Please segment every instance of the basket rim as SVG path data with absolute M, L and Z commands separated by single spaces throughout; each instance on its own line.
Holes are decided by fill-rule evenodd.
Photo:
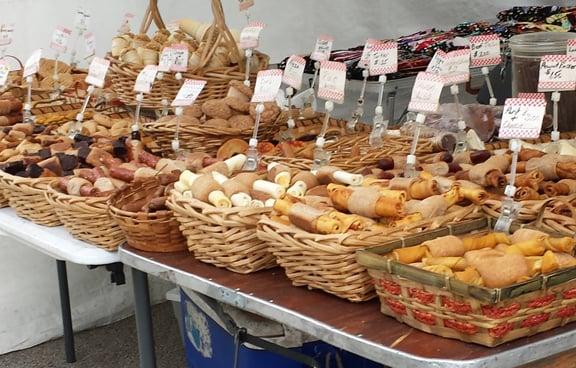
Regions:
M 219 208 L 194 198 L 185 197 L 180 193 L 173 189 L 167 199 L 167 203 L 180 207 L 182 210 L 186 210 L 177 202 L 183 202 L 188 204 L 194 208 L 200 209 L 203 214 L 207 214 L 236 215 L 250 216 L 267 214 L 273 209 L 270 207 L 258 207 L 260 208 L 246 207 Z M 179 211 L 172 209 L 176 212 Z

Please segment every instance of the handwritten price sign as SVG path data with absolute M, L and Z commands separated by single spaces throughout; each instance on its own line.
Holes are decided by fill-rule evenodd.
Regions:
M 14 26 L 10 24 L 2 24 L 0 27 L 0 47 L 4 47 L 10 45 L 12 42 L 12 35 L 14 28 Z
M 177 44 L 171 47 L 167 47 L 163 49 L 159 59 L 159 63 L 158 70 L 162 72 L 167 72 L 171 71 L 180 72 L 186 72 L 189 58 L 189 51 L 186 46 Z
M 58 26 L 53 33 L 52 38 L 50 45 L 50 48 L 56 51 L 61 53 L 66 52 L 66 50 L 70 36 L 71 36 L 71 30 L 62 26 Z
M 240 36 L 240 47 L 243 49 L 253 49 L 258 47 L 260 34 L 262 30 L 265 26 L 265 24 L 261 22 L 250 22 L 247 27 L 242 30 Z
M 370 59 L 369 59 L 371 51 L 376 44 L 380 43 L 380 41 L 376 39 L 368 39 L 365 44 L 362 53 L 361 57 L 358 63 L 358 66 L 362 68 L 368 68 Z
M 158 71 L 158 67 L 154 65 L 147 65 L 139 74 L 135 82 L 134 91 L 141 93 L 150 93 Z
M 467 82 L 470 77 L 469 67 L 470 65 L 470 49 L 460 49 L 462 50 L 457 50 L 447 53 L 441 50 L 438 50 L 428 66 L 426 71 L 429 73 L 438 75 L 442 77 L 444 81 L 444 85 L 452 85 Z
M 572 39 L 567 41 L 567 50 L 566 55 L 576 57 L 576 39 Z
M 251 102 L 270 102 L 275 100 L 282 82 L 282 71 L 278 69 L 272 70 L 266 70 L 258 72 L 253 96 Z
M 89 67 L 88 75 L 85 80 L 87 83 L 95 86 L 101 88 L 104 86 L 107 72 L 110 65 L 110 61 L 99 57 L 94 57 Z
M 380 42 L 373 46 L 369 56 L 369 72 L 371 76 L 395 73 L 398 69 L 398 47 L 396 42 L 391 41 L 384 43 Z
M 444 82 L 441 76 L 426 72 L 420 72 L 417 76 L 412 92 L 410 102 L 408 108 L 409 111 L 426 113 L 433 113 L 437 111 L 439 107 L 439 101 L 442 90 L 444 86 Z
M 546 107 L 546 101 L 541 99 L 508 98 L 505 103 L 499 134 L 499 138 L 504 139 L 530 139 L 539 137 Z
M 344 103 L 346 76 L 346 65 L 343 63 L 331 61 L 323 61 L 320 68 L 319 79 L 318 97 L 327 100 L 340 104 Z
M 576 89 L 576 58 L 571 56 L 563 55 L 546 55 L 541 58 L 539 74 L 538 91 L 542 92 L 553 91 L 566 91 Z
M 470 44 L 470 65 L 472 68 L 476 68 L 488 66 L 497 65 L 501 63 L 500 40 L 499 36 L 495 34 L 490 34 L 488 35 L 473 36 L 469 38 Z
M 321 62 L 324 61 L 329 60 L 333 44 L 334 39 L 330 36 L 325 35 L 321 35 L 316 42 L 315 48 L 313 52 L 310 57 L 312 60 Z
M 293 55 L 287 60 L 283 76 L 282 82 L 288 85 L 297 90 L 298 90 L 302 87 L 303 74 L 305 70 L 305 66 L 306 62 L 304 58 L 296 55 Z
M 37 73 L 39 69 L 39 65 L 41 56 L 42 54 L 42 50 L 40 49 L 36 49 L 32 54 L 26 61 L 24 66 L 23 77 L 25 78 L 32 75 Z
M 172 102 L 171 106 L 175 107 L 184 106 L 189 106 L 193 104 L 198 97 L 202 91 L 206 83 L 206 81 L 186 79 L 183 84 L 178 93 L 176 97 Z

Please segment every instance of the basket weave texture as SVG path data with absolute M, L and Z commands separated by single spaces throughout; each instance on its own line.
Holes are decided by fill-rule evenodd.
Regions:
M 86 197 L 74 196 L 62 193 L 57 188 L 57 182 L 53 181 L 45 192 L 47 201 L 52 204 L 57 215 L 68 232 L 78 239 L 87 242 L 105 250 L 114 251 L 125 239 L 123 233 L 108 214 L 108 197 Z
M 242 274 L 246 274 L 277 266 L 274 257 L 269 251 L 267 243 L 259 239 L 256 234 L 256 226 L 262 215 L 270 212 L 270 208 L 217 208 L 195 199 L 185 198 L 178 192 L 173 191 L 167 204 L 173 211 L 180 224 L 180 228 L 187 240 L 188 248 L 198 260 Z
M 135 202 L 147 197 L 149 193 L 154 192 L 159 185 L 157 179 L 151 179 L 144 181 L 135 183 L 128 186 L 117 192 L 110 198 L 109 205 L 109 211 L 116 224 L 119 226 L 127 240 L 128 245 L 139 250 L 151 252 L 176 252 L 186 250 L 186 240 L 179 228 L 179 224 L 172 211 L 167 210 L 147 213 L 143 212 L 130 212 L 120 209 L 125 203 Z

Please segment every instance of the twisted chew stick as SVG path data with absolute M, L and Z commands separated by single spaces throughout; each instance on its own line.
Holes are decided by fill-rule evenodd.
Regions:
M 434 195 L 440 194 L 440 190 L 436 181 L 432 179 L 428 180 L 425 180 L 417 178 L 404 178 L 396 177 L 391 179 L 389 183 L 389 188 L 395 190 L 402 190 L 406 191 L 408 199 L 424 199 Z
M 324 166 L 317 170 L 315 174 L 320 184 L 340 183 L 345 184 L 357 186 L 362 185 L 363 176 L 358 174 L 352 174 L 333 166 Z
M 477 205 L 481 205 L 485 203 L 489 196 L 487 192 L 480 186 L 469 181 L 463 180 L 455 181 L 455 185 L 459 187 L 459 191 L 462 196 L 467 200 Z
M 466 260 L 462 257 L 429 257 L 423 259 L 423 263 L 428 266 L 437 265 L 443 265 L 448 267 L 456 271 L 461 271 L 465 270 L 468 266 Z
M 412 200 L 406 203 L 406 213 L 411 214 L 420 213 L 423 217 L 427 219 L 439 216 L 444 215 L 449 208 L 458 202 L 461 198 L 458 187 L 453 187 L 450 191 L 441 195 L 435 195 L 420 201 L 416 200 Z
M 544 187 L 544 191 L 548 196 L 553 197 L 559 195 L 568 195 L 576 193 L 576 180 L 572 179 L 562 179 L 556 183 L 552 182 L 546 183 Z
M 556 166 L 556 172 L 559 178 L 564 179 L 576 179 L 576 162 L 559 162 Z
M 508 170 L 510 163 L 510 156 L 506 155 L 500 156 L 493 156 L 483 163 L 473 166 L 469 171 L 468 176 L 470 181 L 485 187 L 492 187 L 501 188 L 505 186 L 507 182 L 504 173 Z
M 337 211 L 330 211 L 328 214 L 329 217 L 339 221 L 341 224 L 343 233 L 349 231 L 360 231 L 366 229 L 369 225 L 373 225 L 374 223 L 373 221 L 361 216 L 345 214 L 341 212 Z
M 510 241 L 507 235 L 503 233 L 493 232 L 481 236 L 477 236 L 467 237 L 462 240 L 465 247 L 468 251 L 480 249 L 485 248 L 493 248 L 499 244 L 510 244 Z
M 402 201 L 384 197 L 377 188 L 369 187 L 365 187 L 351 188 L 338 185 L 329 184 L 327 189 L 329 197 L 336 209 L 371 218 L 384 217 L 402 217 L 404 214 L 404 204 Z
M 515 182 L 515 187 L 529 187 L 535 190 L 538 190 L 540 182 L 544 181 L 544 176 L 542 172 L 538 170 L 533 170 L 526 173 L 516 175 Z M 510 182 L 510 175 L 512 174 L 507 174 L 507 178 Z
M 518 188 L 514 196 L 515 199 L 519 201 L 532 200 L 537 200 L 541 198 L 541 197 L 537 190 L 534 189 L 530 187 L 522 187 Z
M 426 255 L 427 249 L 425 245 L 418 245 L 420 246 L 415 246 L 403 248 L 399 248 L 392 251 L 392 258 L 399 262 L 404 264 L 408 264 L 420 261 Z
M 539 170 L 544 176 L 544 180 L 556 180 L 560 179 L 558 171 L 559 170 L 558 165 L 561 163 L 569 162 L 573 162 L 576 160 L 573 156 L 553 154 L 547 154 L 541 157 L 533 158 L 526 162 L 525 167 L 526 171 Z M 574 169 L 574 165 L 570 165 L 566 166 L 562 165 L 563 168 Z M 570 178 L 569 176 L 562 178 Z M 563 174 L 567 174 L 564 171 Z
M 274 210 L 289 217 L 291 223 L 299 228 L 312 233 L 329 234 L 336 234 L 342 232 L 342 227 L 339 221 L 334 219 L 329 216 L 327 211 L 318 209 L 301 203 L 294 203 L 285 197 L 280 199 L 277 199 L 274 205 Z

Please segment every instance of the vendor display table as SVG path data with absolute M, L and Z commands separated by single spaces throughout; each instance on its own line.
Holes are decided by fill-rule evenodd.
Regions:
M 440 367 L 445 368 L 485 368 L 489 367 L 508 368 L 523 366 L 532 368 L 549 367 L 564 368 L 573 367 L 576 352 L 570 350 L 576 348 L 576 325 L 571 325 L 493 348 L 489 348 L 434 336 L 415 330 L 379 313 L 379 301 L 356 304 L 345 301 L 319 291 L 310 291 L 302 287 L 293 287 L 280 268 L 260 272 L 250 275 L 240 275 L 199 262 L 186 252 L 167 254 L 141 252 L 126 246 L 119 251 L 121 261 L 133 268 L 135 286 L 136 310 L 139 321 L 139 335 L 141 358 L 141 368 L 155 368 L 153 339 L 148 305 L 138 303 L 148 299 L 147 274 L 153 275 L 206 295 L 217 300 L 282 323 L 307 333 L 321 340 L 391 367 L 400 368 Z M 529 364 L 546 358 L 545 364 Z
M 68 282 L 66 262 L 92 267 L 97 266 L 106 266 L 112 273 L 112 281 L 118 284 L 124 284 L 124 276 L 117 252 L 109 252 L 75 239 L 62 227 L 51 228 L 37 225 L 27 220 L 18 217 L 12 209 L 0 209 L 0 232 L 21 242 L 29 247 L 49 256 L 56 260 L 61 306 L 66 356 L 66 361 L 71 363 L 76 361 Z

